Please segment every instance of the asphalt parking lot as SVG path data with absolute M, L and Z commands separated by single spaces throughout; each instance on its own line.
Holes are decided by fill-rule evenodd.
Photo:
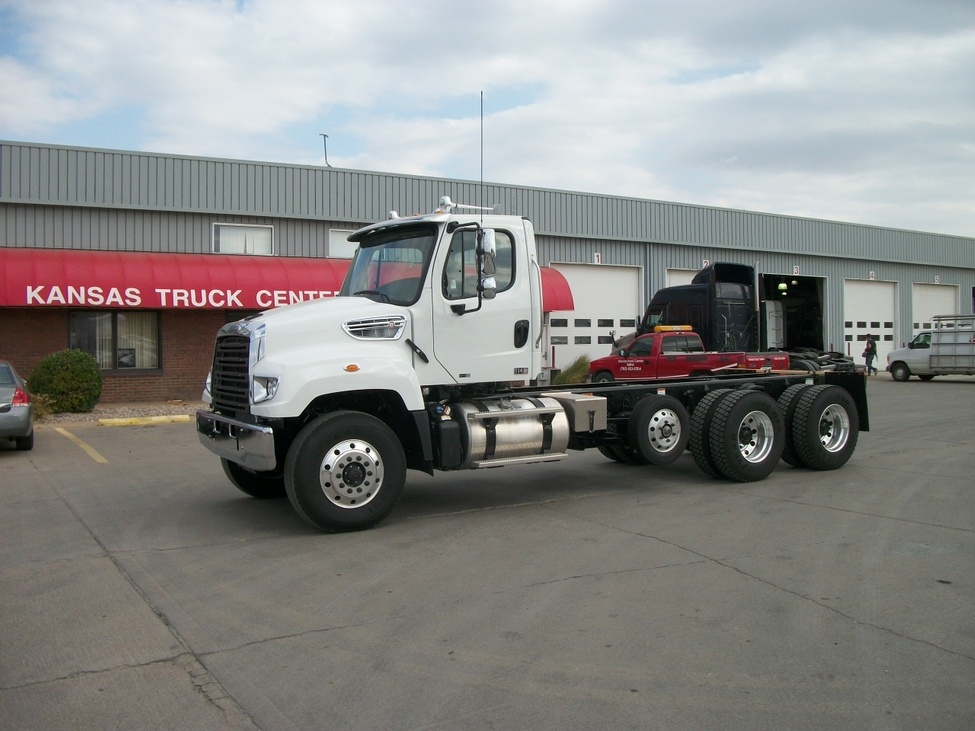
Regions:
M 898 384 L 881 375 L 868 381 L 872 426 L 845 469 L 822 473 L 782 466 L 760 483 L 734 484 L 710 479 L 697 470 L 689 454 L 665 470 L 623 466 L 586 451 L 560 463 L 428 476 L 412 474 L 402 501 L 389 519 L 369 532 L 320 535 L 299 520 L 286 501 L 260 502 L 235 491 L 187 423 L 116 427 L 82 424 L 39 427 L 33 452 L 0 451 L 0 726 L 12 729 L 858 729 L 975 729 L 975 377 Z

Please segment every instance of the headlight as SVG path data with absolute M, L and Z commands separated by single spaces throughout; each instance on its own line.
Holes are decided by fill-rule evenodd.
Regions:
M 256 327 L 251 336 L 250 349 L 250 366 L 252 367 L 264 358 L 266 346 L 266 327 L 263 323 Z
M 252 380 L 251 389 L 251 404 L 257 404 L 271 399 L 275 396 L 278 386 L 278 378 L 274 377 L 258 376 L 254 376 Z
M 211 391 L 212 383 L 212 370 L 209 370 L 205 382 L 205 386 L 204 391 L 202 396 L 202 400 L 207 403 L 212 403 L 212 395 Z

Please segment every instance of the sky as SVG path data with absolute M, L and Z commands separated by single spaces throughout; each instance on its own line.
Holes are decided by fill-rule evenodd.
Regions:
M 975 237 L 975 0 L 389 0 L 0 0 L 0 140 L 314 165 L 365 170 L 464 179 L 740 209 Z

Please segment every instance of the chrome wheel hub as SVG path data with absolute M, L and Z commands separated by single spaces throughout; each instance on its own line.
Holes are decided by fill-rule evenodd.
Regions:
M 382 485 L 383 473 L 383 465 L 378 451 L 369 443 L 361 440 L 346 440 L 333 446 L 323 458 L 320 470 L 320 486 L 326 498 L 336 506 L 346 508 L 359 508 L 371 501 L 377 494 Z

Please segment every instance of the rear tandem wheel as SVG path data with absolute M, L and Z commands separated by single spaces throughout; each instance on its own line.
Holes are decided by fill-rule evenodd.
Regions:
M 834 470 L 844 465 L 852 455 L 857 443 L 859 430 L 859 418 L 855 403 L 849 393 L 840 387 L 829 385 L 810 386 L 799 396 L 791 426 L 793 446 L 798 457 L 809 468 L 819 470 Z
M 746 390 L 730 392 L 720 399 L 713 414 L 709 438 L 711 456 L 718 471 L 726 478 L 740 482 L 750 482 L 764 479 L 776 468 L 783 450 L 785 433 L 782 416 L 775 401 L 764 392 Z
M 714 462 L 712 455 L 708 436 L 711 429 L 712 417 L 719 401 L 722 397 L 730 392 L 727 388 L 707 393 L 697 405 L 692 413 L 690 422 L 688 447 L 691 452 L 698 467 L 706 474 L 715 478 L 720 478 L 721 474 Z

